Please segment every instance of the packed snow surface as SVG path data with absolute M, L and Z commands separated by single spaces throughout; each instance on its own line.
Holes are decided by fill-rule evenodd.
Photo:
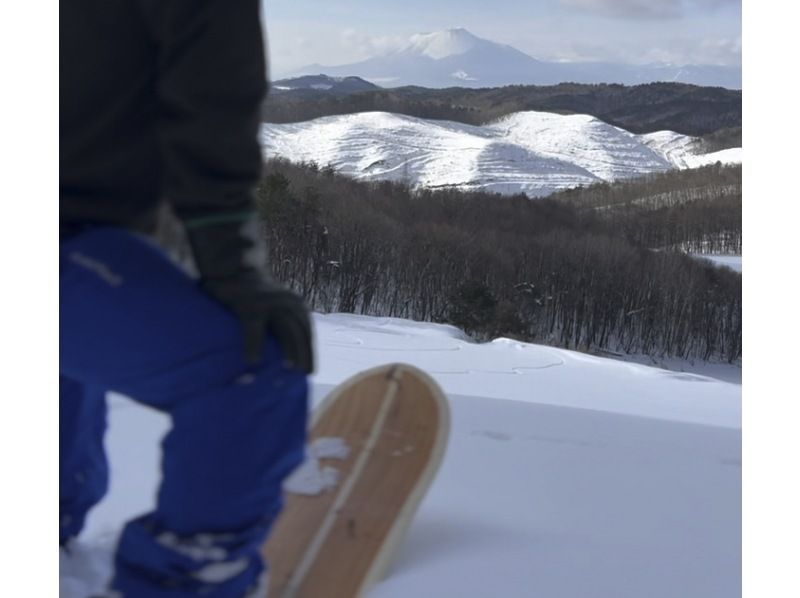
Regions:
M 733 270 L 742 274 L 742 255 L 725 255 L 703 254 L 692 254 L 694 257 L 707 260 L 721 267 L 725 267 Z
M 425 187 L 451 187 L 467 190 L 484 190 L 506 194 L 525 193 L 532 197 L 546 196 L 557 190 L 604 181 L 610 181 L 678 168 L 694 167 L 719 160 L 742 160 L 734 149 L 700 156 L 691 154 L 693 138 L 670 132 L 646 135 L 636 135 L 587 115 L 566 115 L 529 111 L 515 113 L 483 127 L 448 121 L 429 120 L 383 112 L 373 112 L 325 117 L 301 123 L 263 125 L 261 135 L 265 156 L 285 158 L 295 162 L 315 162 L 321 166 L 331 166 L 340 173 L 362 180 L 394 180 Z
M 475 345 L 454 327 L 405 320 L 334 314 L 314 317 L 320 366 L 312 381 L 316 404 L 340 381 L 366 368 L 390 362 L 409 362 L 426 370 L 441 384 L 449 398 L 452 414 L 450 441 L 443 465 L 385 579 L 372 590 L 368 598 L 446 597 L 479 598 L 498 595 L 507 598 L 704 598 L 740 595 L 741 437 L 741 386 L 688 371 L 669 371 L 505 339 Z M 165 416 L 118 396 L 112 396 L 107 444 L 113 472 L 110 493 L 90 516 L 85 534 L 70 557 L 61 555 L 61 598 L 83 598 L 99 588 L 108 574 L 111 548 L 123 520 L 151 508 L 159 477 L 158 444 L 168 425 Z

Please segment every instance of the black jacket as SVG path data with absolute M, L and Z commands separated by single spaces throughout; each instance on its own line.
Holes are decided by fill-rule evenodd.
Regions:
M 259 110 L 267 88 L 265 56 L 259 13 L 260 0 L 69 0 L 60 7 L 60 215 L 63 231 L 95 224 L 133 226 L 146 217 L 163 198 L 170 202 L 178 216 L 187 219 L 226 211 L 250 208 L 252 192 L 261 172 L 262 159 L 258 142 Z

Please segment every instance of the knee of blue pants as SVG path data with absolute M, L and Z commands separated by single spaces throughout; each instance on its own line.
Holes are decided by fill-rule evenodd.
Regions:
M 260 550 L 282 505 L 281 487 L 285 477 L 303 460 L 308 408 L 307 401 L 308 387 L 306 375 L 283 367 L 279 349 L 273 341 L 269 341 L 261 364 L 244 372 L 229 383 L 186 398 L 171 407 L 173 427 L 164 440 L 163 477 L 155 512 L 130 523 L 124 531 L 117 553 L 114 587 L 126 596 L 193 596 L 199 594 L 222 598 L 242 596 L 245 589 L 255 584 L 264 568 Z
M 163 442 L 163 479 L 158 498 L 157 515 L 159 523 L 177 533 L 216 532 L 245 528 L 273 515 L 281 507 L 281 485 L 284 478 L 303 460 L 308 410 L 308 384 L 306 374 L 284 368 L 277 343 L 269 341 L 260 367 L 251 368 L 226 385 L 208 389 L 174 405 L 170 412 L 173 425 Z

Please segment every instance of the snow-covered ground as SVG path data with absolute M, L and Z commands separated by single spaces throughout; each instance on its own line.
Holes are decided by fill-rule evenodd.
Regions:
M 703 254 L 692 254 L 694 257 L 707 260 L 712 262 L 719 266 L 729 268 L 737 272 L 742 273 L 742 255 L 725 255 Z
M 742 148 L 731 148 L 705 154 L 694 154 L 693 147 L 695 138 L 670 131 L 660 131 L 639 136 L 640 140 L 670 162 L 674 167 L 682 169 L 687 168 L 696 168 L 720 162 L 724 164 L 742 164 Z
M 466 190 L 484 190 L 506 194 L 525 193 L 532 197 L 544 196 L 558 190 L 603 181 L 610 181 L 678 168 L 688 168 L 718 161 L 741 162 L 741 149 L 736 149 L 704 155 L 693 155 L 693 138 L 668 131 L 644 135 L 636 135 L 587 115 L 562 115 L 544 112 L 527 111 L 512 114 L 486 126 L 474 126 L 448 121 L 429 120 L 382 112 L 374 112 L 325 117 L 301 123 L 263 125 L 261 134 L 265 155 L 300 162 L 314 161 L 322 166 L 330 165 L 340 173 L 362 180 L 395 180 L 426 187 L 450 186 Z
M 414 364 L 432 373 L 448 394 L 452 412 L 452 432 L 446 459 L 385 580 L 370 593 L 370 598 L 442 597 L 567 598 L 719 598 L 740 595 L 741 386 L 694 373 L 669 371 L 504 339 L 481 345 L 471 343 L 454 327 L 403 320 L 335 314 L 315 316 L 320 366 L 314 378 L 315 404 L 341 380 L 367 367 L 398 360 Z M 123 520 L 150 507 L 158 480 L 158 441 L 168 426 L 163 416 L 120 397 L 112 397 L 108 446 L 114 475 L 110 494 L 90 516 L 85 534 L 73 557 L 62 559 L 61 598 L 83 598 L 108 575 L 111 546 Z

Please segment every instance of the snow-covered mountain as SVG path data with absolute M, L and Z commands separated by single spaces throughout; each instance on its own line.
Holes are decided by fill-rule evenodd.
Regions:
M 470 87 L 491 87 L 518 84 L 550 85 L 562 82 L 639 84 L 655 81 L 669 81 L 741 89 L 741 68 L 709 65 L 670 65 L 662 64 L 636 65 L 594 62 L 548 62 L 538 60 L 512 47 L 478 37 L 463 28 L 456 28 L 437 32 L 411 36 L 408 44 L 400 49 L 359 62 L 340 66 L 315 64 L 301 69 L 294 74 L 357 75 L 383 86 L 415 85 L 438 88 L 455 86 Z
M 265 155 L 297 162 L 315 162 L 322 166 L 330 165 L 340 173 L 362 180 L 393 180 L 426 187 L 453 187 L 465 190 L 483 190 L 507 194 L 525 193 L 532 197 L 540 197 L 565 188 L 644 175 L 649 173 L 701 165 L 704 161 L 715 162 L 716 155 L 696 156 L 692 154 L 693 138 L 670 132 L 636 135 L 587 115 L 564 115 L 530 111 L 512 114 L 486 126 L 473 126 L 455 122 L 426 120 L 403 115 L 375 112 L 326 117 L 300 123 L 262 125 L 262 136 Z M 740 162 L 741 156 L 724 156 Z
M 551 77 L 548 66 L 511 47 L 479 38 L 466 30 L 459 28 L 434 33 L 413 35 L 406 46 L 398 50 L 353 64 L 340 66 L 330 66 L 314 65 L 301 69 L 300 73 L 323 72 L 330 75 L 357 75 L 383 86 L 419 85 L 430 87 L 444 87 L 455 86 L 478 87 L 504 85 L 511 81 L 519 82 L 533 75 L 547 78 Z
M 490 50 L 497 45 L 479 38 L 462 28 L 456 28 L 439 32 L 413 35 L 408 46 L 401 53 L 412 55 L 424 55 L 437 60 L 467 53 L 482 45 L 486 49 Z

